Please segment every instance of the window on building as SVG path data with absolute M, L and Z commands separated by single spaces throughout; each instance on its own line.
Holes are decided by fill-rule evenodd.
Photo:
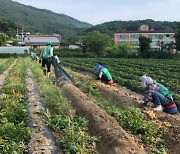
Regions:
M 157 41 L 153 41 L 151 44 L 152 48 L 154 46 L 159 46 L 159 42 Z
M 128 39 L 128 35 L 124 34 L 120 35 L 119 34 L 119 39 Z
M 139 45 L 139 41 L 131 41 L 132 44 L 138 46 Z
M 157 39 L 157 34 L 149 34 L 149 37 L 152 39 Z
M 138 39 L 139 38 L 139 34 L 131 34 L 130 37 L 132 39 Z

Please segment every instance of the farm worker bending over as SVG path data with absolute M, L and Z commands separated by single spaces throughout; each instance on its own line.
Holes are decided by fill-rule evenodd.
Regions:
M 146 105 L 148 101 L 152 101 L 154 105 L 153 108 L 155 110 L 159 111 L 163 111 L 163 107 L 165 112 L 170 114 L 174 114 L 178 113 L 178 110 L 175 103 L 174 102 L 172 96 L 167 88 L 161 84 L 155 81 L 151 78 L 145 74 L 146 75 L 141 76 L 140 78 L 141 86 L 148 89 L 148 93 L 145 96 L 143 100 Z
M 105 83 L 110 85 L 113 84 L 112 76 L 111 75 L 107 69 L 103 66 L 101 64 L 97 63 L 94 67 L 94 71 L 95 70 L 99 71 L 97 79 L 99 79 L 97 80 L 101 79 L 101 81 L 105 82 Z
M 49 41 L 46 45 L 46 46 L 42 51 L 40 55 L 40 59 L 39 62 L 41 63 L 41 58 L 42 60 L 42 65 L 41 65 L 43 70 L 45 76 L 46 75 L 48 78 L 50 75 L 50 70 L 53 54 L 53 49 L 51 41 L 50 43 Z M 47 67 L 47 71 L 46 73 L 46 69 L 45 64 Z

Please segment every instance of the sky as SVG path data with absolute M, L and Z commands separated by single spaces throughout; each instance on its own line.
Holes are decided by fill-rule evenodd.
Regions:
M 89 23 L 93 25 L 101 24 L 105 22 L 108 22 L 118 20 L 116 21 L 123 20 L 121 21 L 135 20 L 152 19 L 156 21 L 180 21 L 180 0 L 12 0 L 26 5 L 30 5 L 38 8 L 51 10 L 52 11 L 58 13 L 67 15 L 81 21 Z

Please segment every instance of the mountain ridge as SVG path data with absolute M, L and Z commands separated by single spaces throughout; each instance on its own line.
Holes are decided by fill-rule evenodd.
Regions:
M 33 33 L 39 32 L 44 34 L 48 34 L 57 33 L 64 35 L 71 35 L 69 34 L 74 33 L 80 29 L 85 29 L 91 27 L 92 25 L 88 23 L 80 21 L 67 15 L 63 14 L 56 13 L 52 11 L 44 9 L 40 9 L 32 6 L 26 5 L 10 0 L 0 0 L 0 16 L 12 21 L 18 24 L 18 25 L 22 25 L 26 31 L 29 31 Z
M 96 25 L 87 29 L 86 32 L 90 32 L 96 30 L 102 33 L 105 33 L 111 35 L 112 37 L 114 33 L 118 31 L 129 30 L 138 30 L 138 29 L 140 26 L 145 24 L 149 26 L 150 29 L 159 30 L 176 30 L 176 27 L 177 21 L 172 22 L 168 21 L 155 21 L 151 19 L 146 19 L 144 20 L 137 20 L 121 21 L 122 20 L 116 21 L 118 20 L 114 21 L 107 22 L 100 24 Z

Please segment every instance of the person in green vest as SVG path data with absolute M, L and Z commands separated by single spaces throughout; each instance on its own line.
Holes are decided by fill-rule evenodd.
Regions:
M 41 66 L 44 73 L 44 75 L 47 75 L 45 76 L 50 77 L 50 70 L 53 54 L 53 49 L 51 41 L 50 43 L 49 41 L 46 45 L 46 46 L 42 51 L 40 55 L 40 58 L 39 63 L 40 61 L 40 64 L 42 59 L 42 64 Z M 47 66 L 47 70 L 46 68 Z
M 109 85 L 112 85 L 113 83 L 112 77 L 110 73 L 102 64 L 98 63 L 94 66 L 94 70 L 100 71 L 98 73 L 97 80 L 99 80 L 99 79 L 103 82 L 104 82 Z
M 150 77 L 145 74 L 144 75 L 139 78 L 139 79 L 141 83 L 141 87 L 146 88 L 148 91 L 146 95 L 145 95 L 142 103 L 145 104 L 147 104 L 147 102 L 151 102 L 155 105 L 153 105 L 153 109 L 157 111 L 165 111 L 166 113 L 173 114 L 178 114 L 179 112 L 175 103 L 173 99 L 172 95 L 169 91 L 169 89 L 165 87 L 165 86 L 158 82 L 157 82 Z

